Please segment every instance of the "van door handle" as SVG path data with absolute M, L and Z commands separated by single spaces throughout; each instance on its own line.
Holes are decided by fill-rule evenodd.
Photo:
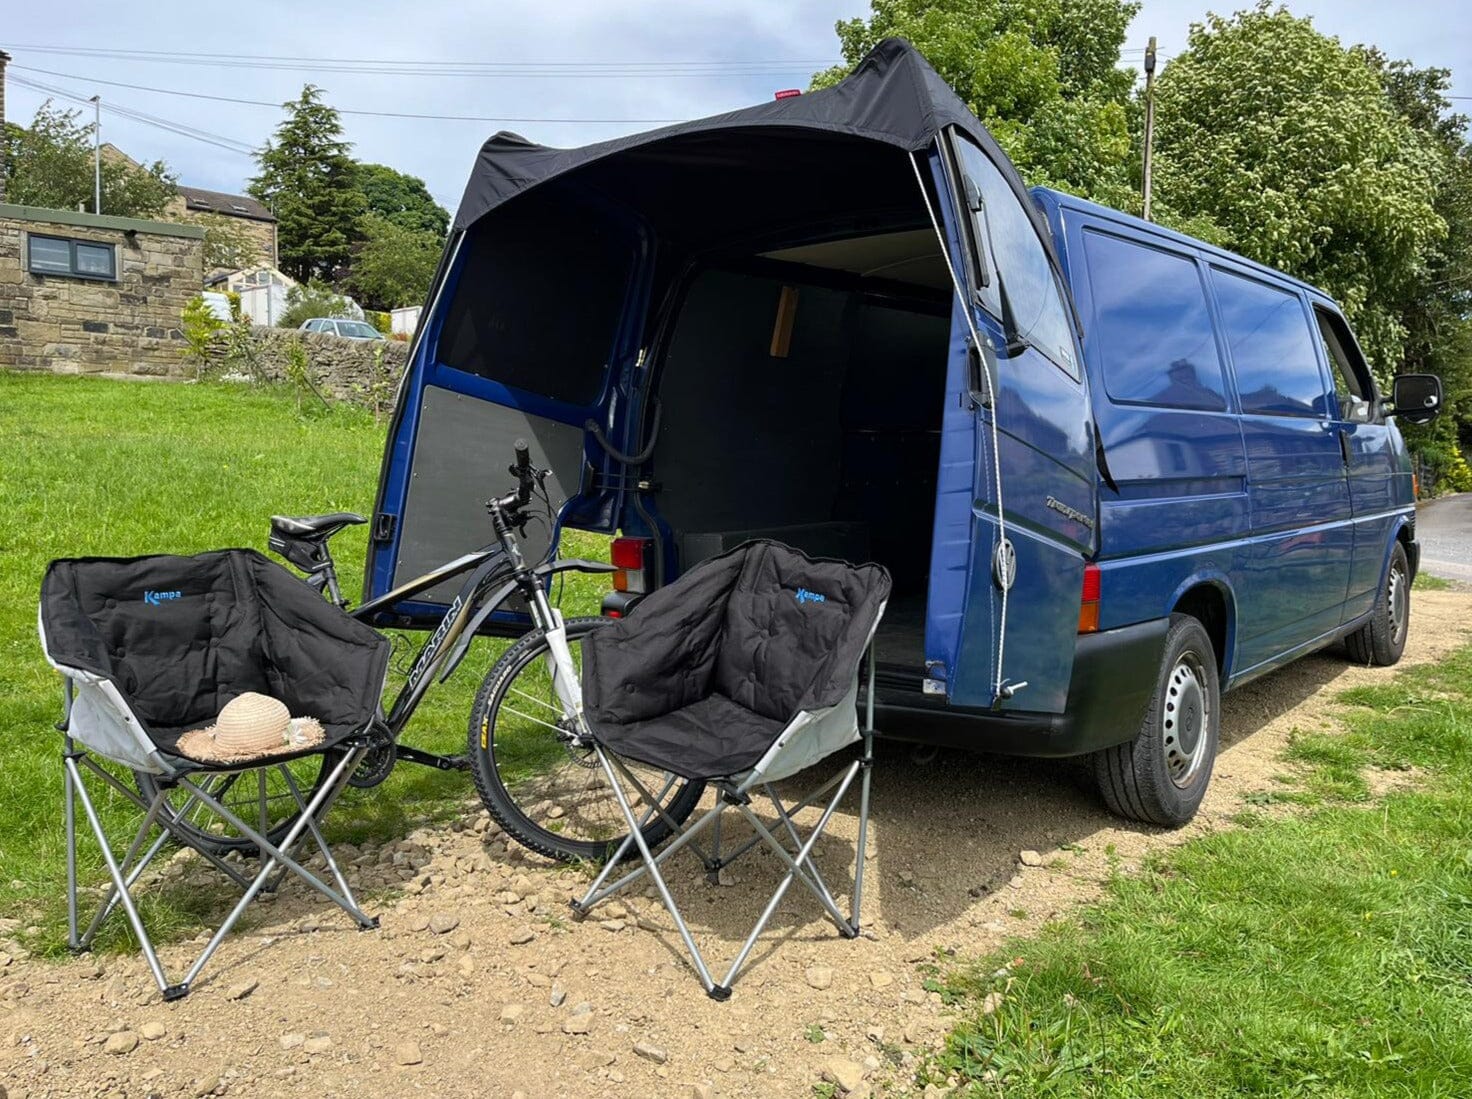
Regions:
M 1337 433 L 1344 465 L 1349 468 L 1351 462 L 1351 453 L 1348 432 L 1341 427 Z

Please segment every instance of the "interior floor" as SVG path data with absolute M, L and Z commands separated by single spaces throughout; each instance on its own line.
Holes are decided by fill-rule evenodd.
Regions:
M 923 669 L 925 617 L 949 334 L 949 297 L 945 287 L 932 285 L 939 256 L 923 234 L 885 234 L 884 246 L 856 246 L 854 240 L 790 250 L 744 264 L 704 270 L 689 283 L 656 380 L 662 421 L 645 477 L 655 486 L 651 502 L 674 532 L 682 569 L 752 538 L 770 537 L 816 555 L 882 563 L 891 571 L 895 589 L 877 641 L 882 662 Z M 864 266 L 871 261 L 885 273 L 907 273 L 910 282 L 875 276 Z

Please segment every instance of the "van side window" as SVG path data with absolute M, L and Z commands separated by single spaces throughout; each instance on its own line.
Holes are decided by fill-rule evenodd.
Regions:
M 1320 306 L 1314 305 L 1314 312 L 1326 359 L 1330 366 L 1334 386 L 1339 420 L 1366 424 L 1374 419 L 1373 387 L 1368 368 L 1343 318 Z
M 1092 351 L 1102 365 L 1106 392 L 1113 401 L 1216 411 L 1226 410 L 1223 376 L 1205 292 L 1195 261 L 1188 257 L 1093 230 L 1085 230 L 1083 237 L 1093 317 L 1086 329 Z
M 1318 335 L 1310 330 L 1308 318 L 1298 295 L 1214 266 L 1212 277 L 1226 335 L 1243 413 L 1328 417 L 1330 400 L 1314 346 Z
M 971 212 L 978 246 L 988 246 L 992 269 L 998 276 L 1016 327 L 1016 333 L 1074 378 L 1079 378 L 1069 316 L 1048 257 L 1032 221 L 1000 171 L 980 149 L 968 140 L 958 140 L 956 144 L 963 172 L 980 200 L 981 209 Z

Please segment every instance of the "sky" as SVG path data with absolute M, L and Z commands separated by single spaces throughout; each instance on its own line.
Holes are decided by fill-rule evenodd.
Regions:
M 422 177 L 438 200 L 453 211 L 480 143 L 498 129 L 510 129 L 548 145 L 576 145 L 768 100 L 776 90 L 805 87 L 813 71 L 839 60 L 834 23 L 867 13 L 865 0 L 745 0 L 737 4 L 704 0 L 417 0 L 413 3 L 260 0 L 227 10 L 182 3 L 69 0 L 63 4 L 0 0 L 0 47 L 13 56 L 5 103 L 10 120 L 27 123 L 48 94 L 15 79 L 42 82 L 80 98 L 103 97 L 103 137 L 140 161 L 165 160 L 183 184 L 238 193 L 255 169 L 247 150 L 261 145 L 281 118 L 280 102 L 296 96 L 308 80 L 326 89 L 326 101 L 340 109 L 355 156 Z M 1375 43 L 1391 56 L 1452 69 L 1455 93 L 1472 96 L 1472 38 L 1458 4 L 1373 0 L 1291 0 L 1289 7 L 1347 43 Z M 1153 33 L 1164 59 L 1184 48 L 1189 26 L 1207 11 L 1246 7 L 1247 0 L 1209 6 L 1197 0 L 1145 0 L 1124 42 L 1134 59 Z M 475 116 L 471 121 L 394 118 L 346 111 Z M 426 75 L 382 70 L 426 61 L 443 70 Z M 131 57 L 43 51 L 41 47 L 132 53 Z M 166 90 L 260 102 L 255 105 L 173 95 Z

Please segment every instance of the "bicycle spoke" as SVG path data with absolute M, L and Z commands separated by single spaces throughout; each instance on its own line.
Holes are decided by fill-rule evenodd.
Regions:
M 512 686 L 509 691 L 518 695 L 534 703 L 542 706 L 560 715 L 562 711 L 561 707 L 542 700 L 518 688 Z

